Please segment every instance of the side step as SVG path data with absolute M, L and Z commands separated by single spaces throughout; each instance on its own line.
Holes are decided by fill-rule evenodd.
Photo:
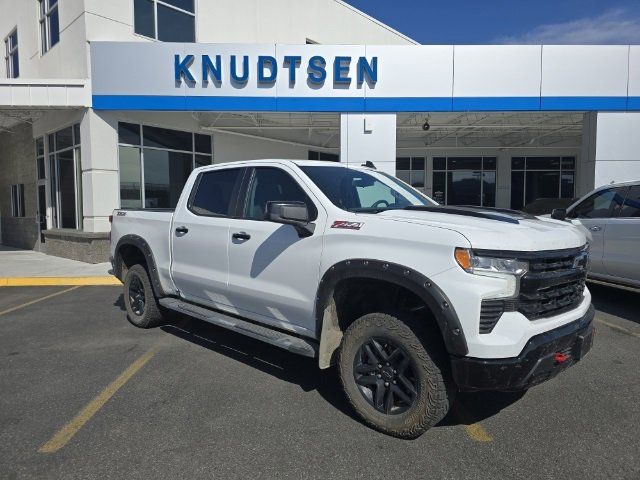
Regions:
M 246 335 L 273 345 L 290 351 L 294 353 L 314 358 L 317 356 L 318 346 L 316 342 L 298 337 L 260 325 L 255 324 L 214 310 L 192 304 L 176 298 L 163 298 L 158 301 L 165 308 L 203 320 L 224 328 Z

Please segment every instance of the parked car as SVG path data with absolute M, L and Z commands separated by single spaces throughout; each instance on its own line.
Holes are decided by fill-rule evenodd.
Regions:
M 584 229 L 590 235 L 590 264 L 588 277 L 616 284 L 640 287 L 640 181 L 636 181 L 603 186 L 587 194 L 565 210 L 554 210 L 552 217 L 558 219 L 565 218 Z
M 562 198 L 539 198 L 526 205 L 522 209 L 522 211 L 529 214 L 538 216 L 551 214 L 554 209 L 560 209 L 567 208 L 575 202 L 575 198 L 568 199 Z
M 236 162 L 198 168 L 189 176 L 175 210 L 116 210 L 113 214 L 111 254 L 114 271 L 124 284 L 124 302 L 130 323 L 143 328 L 161 325 L 165 311 L 176 311 L 245 334 L 301 355 L 317 358 L 320 369 L 338 365 L 342 385 L 355 411 L 371 426 L 396 436 L 412 439 L 440 421 L 447 413 L 457 390 L 523 390 L 547 380 L 580 360 L 591 349 L 593 309 L 585 280 L 588 250 L 584 232 L 565 222 L 505 210 L 441 206 L 410 186 L 372 168 L 354 168 L 328 162 L 267 160 Z

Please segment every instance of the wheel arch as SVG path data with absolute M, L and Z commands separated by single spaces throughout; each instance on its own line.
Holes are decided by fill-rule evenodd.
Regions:
M 125 262 L 126 257 L 131 254 L 131 249 L 135 249 L 141 256 L 145 263 L 145 267 L 149 275 L 154 292 L 157 297 L 164 296 L 165 293 L 160 282 L 158 271 L 153 253 L 149 245 L 144 238 L 134 234 L 129 234 L 122 237 L 118 242 L 116 246 L 114 258 L 114 273 L 117 278 L 124 282 L 124 267 L 127 266 Z
M 370 259 L 356 258 L 342 261 L 328 268 L 319 283 L 315 309 L 317 330 L 316 334 L 320 341 L 320 368 L 326 368 L 333 363 L 333 356 L 338 347 L 342 337 L 342 330 L 338 321 L 338 316 L 333 294 L 341 281 L 349 279 L 364 279 L 379 280 L 396 285 L 413 293 L 425 304 L 432 314 L 439 328 L 446 350 L 451 354 L 462 356 L 468 354 L 468 348 L 463 330 L 455 309 L 442 289 L 427 277 L 413 269 L 399 264 Z

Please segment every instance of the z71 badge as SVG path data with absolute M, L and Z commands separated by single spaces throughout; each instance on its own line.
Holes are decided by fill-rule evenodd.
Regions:
M 343 229 L 356 230 L 360 230 L 364 224 L 364 223 L 360 222 L 338 221 L 334 221 L 332 225 L 331 224 L 331 228 Z

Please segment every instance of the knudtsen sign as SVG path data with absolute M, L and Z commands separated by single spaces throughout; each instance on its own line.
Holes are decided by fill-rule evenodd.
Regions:
M 109 110 L 220 111 L 395 112 L 478 111 L 640 111 L 640 76 L 636 74 L 640 63 L 640 46 L 567 46 L 513 45 L 471 46 L 436 45 L 311 45 L 132 42 L 91 42 L 91 75 L 93 108 Z
M 298 55 L 285 55 L 280 64 L 275 57 L 260 55 L 252 62 L 249 56 L 229 55 L 227 64 L 223 64 L 222 55 L 201 55 L 196 62 L 196 56 L 191 54 L 184 56 L 178 54 L 174 56 L 174 78 L 178 87 L 184 81 L 194 86 L 199 78 L 204 86 L 212 84 L 219 86 L 226 80 L 240 88 L 248 83 L 252 64 L 256 67 L 258 84 L 273 84 L 277 81 L 280 69 L 288 71 L 287 76 L 290 85 L 295 85 L 298 79 L 297 71 L 301 68 L 302 56 Z M 349 85 L 352 81 L 352 63 L 355 63 L 355 79 L 360 86 L 367 80 L 369 87 L 374 88 L 378 78 L 378 57 L 367 58 L 360 57 L 354 62 L 351 56 L 335 56 L 332 61 L 333 69 L 333 84 L 338 85 Z M 305 66 L 306 74 L 306 81 L 314 85 L 323 85 L 327 79 L 327 59 L 320 55 L 314 55 L 308 59 Z M 197 68 L 197 72 L 192 71 Z

